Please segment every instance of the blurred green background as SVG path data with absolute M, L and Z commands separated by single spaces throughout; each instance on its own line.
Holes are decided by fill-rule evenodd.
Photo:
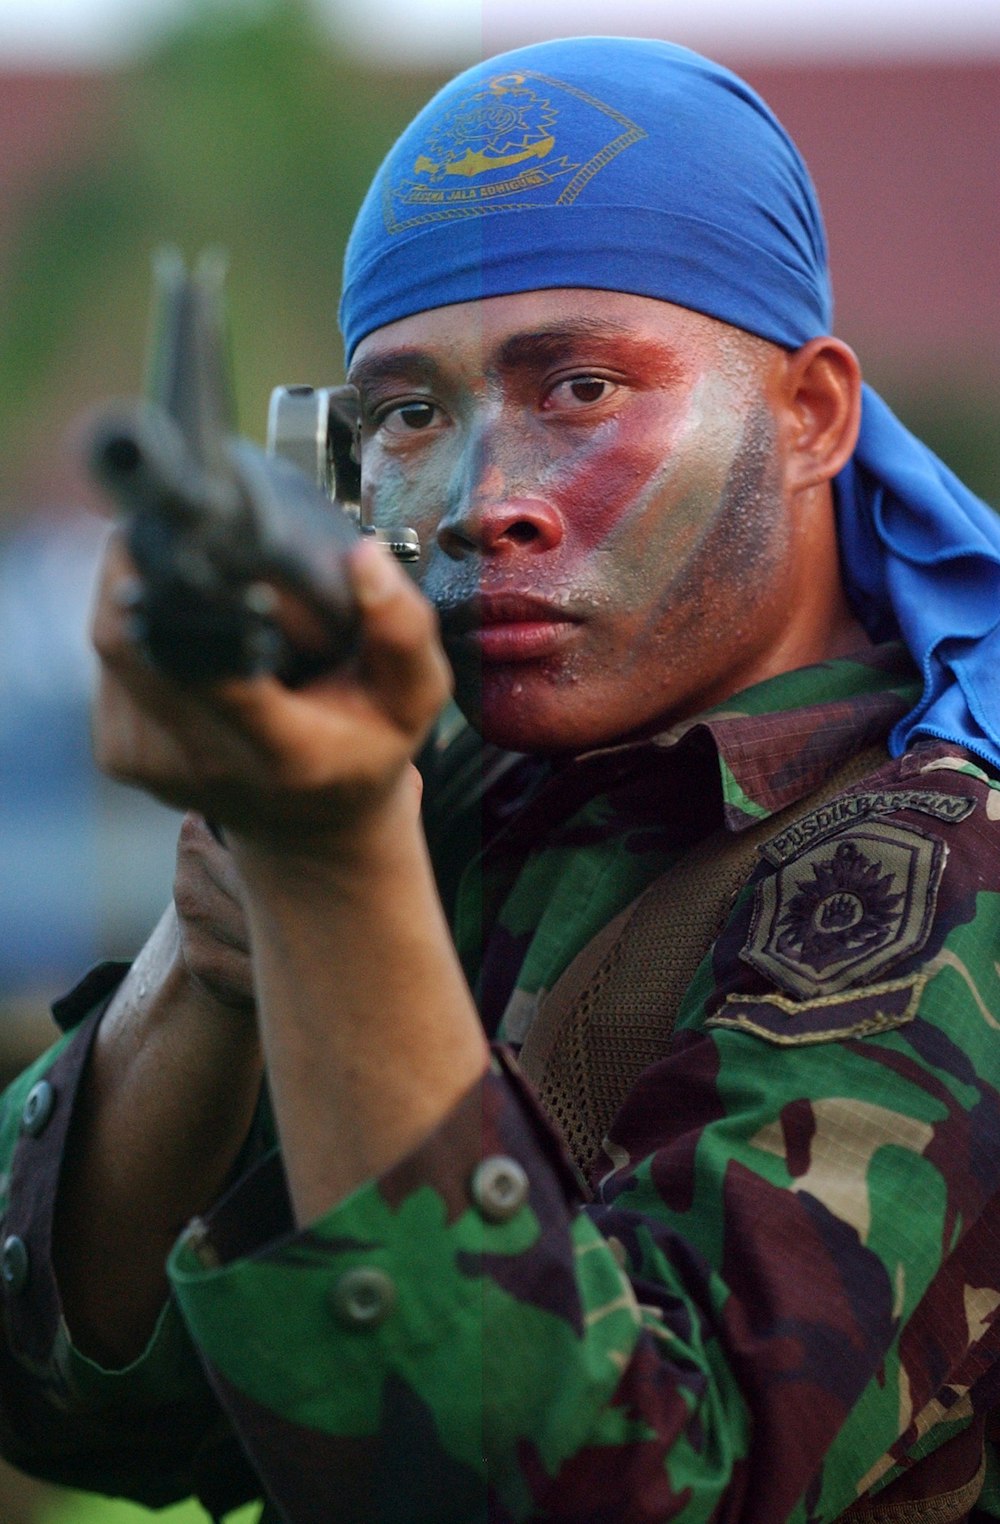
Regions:
M 93 958 L 133 952 L 169 890 L 174 816 L 97 777 L 87 757 L 85 605 L 99 538 L 93 494 L 77 469 L 73 449 L 80 418 L 93 403 L 140 388 L 150 292 L 150 255 L 166 241 L 190 257 L 209 245 L 226 249 L 234 374 L 241 427 L 260 440 L 271 388 L 280 382 L 333 383 L 342 376 L 335 313 L 342 252 L 354 213 L 376 166 L 398 131 L 454 65 L 387 68 L 338 46 L 306 0 L 192 0 L 179 24 L 147 56 L 110 70 L 0 73 L 0 690 L 0 1071 L 11 1071 L 48 1039 L 46 1001 Z M 826 207 L 843 332 L 901 415 L 988 501 L 1000 502 L 996 291 L 998 190 L 994 149 L 1000 80 L 998 60 L 942 65 L 778 64 L 757 58 L 744 67 L 802 144 Z M 134 1524 L 153 1515 L 131 1506 L 35 1486 L 0 1470 L 0 1524 Z M 202 1510 L 183 1504 L 155 1516 L 163 1524 L 205 1524 Z M 233 1524 L 254 1524 L 256 1507 L 233 1516 Z
M 205 247 L 225 249 L 234 381 L 241 431 L 262 440 L 270 391 L 277 383 L 337 381 L 342 373 L 336 314 L 340 263 L 350 224 L 373 170 L 402 125 L 443 75 L 395 74 L 341 54 L 306 0 L 190 0 L 179 21 L 146 56 L 110 69 L 0 72 L 0 639 L 0 1038 L 17 1062 L 47 1033 L 46 1002 L 95 957 L 132 954 L 169 894 L 176 820 L 169 812 L 97 776 L 90 764 L 86 713 L 91 670 L 85 630 L 90 585 L 101 535 L 100 503 L 79 467 L 79 434 L 89 408 L 108 398 L 141 390 L 151 291 L 151 255 L 167 242 L 191 260 Z
M 341 256 L 353 216 L 379 159 L 436 80 L 377 72 L 338 56 L 308 5 L 289 0 L 248 9 L 198 0 L 187 21 L 150 56 L 131 67 L 94 79 L 95 107 L 84 152 L 32 186 L 7 262 L 4 323 L 0 332 L 0 384 L 5 401 L 0 420 L 0 502 L 36 500 L 61 428 L 88 398 L 134 391 L 140 380 L 152 250 L 166 241 L 190 255 L 207 246 L 223 246 L 230 259 L 229 295 L 239 411 L 246 432 L 261 434 L 270 386 L 284 379 L 338 378 L 341 364 L 335 318 Z
M 38 565 L 21 548 L 64 540 L 88 558 L 96 536 L 77 524 L 77 508 L 94 502 L 72 456 L 76 422 L 89 405 L 107 396 L 134 394 L 140 387 L 150 299 L 150 255 L 166 241 L 190 257 L 210 245 L 229 253 L 228 297 L 237 406 L 244 432 L 262 438 L 270 387 L 282 381 L 332 382 L 342 376 L 335 314 L 341 258 L 351 220 L 380 156 L 438 78 L 387 75 L 338 56 L 307 5 L 295 1 L 241 8 L 199 0 L 172 35 L 140 62 L 81 82 L 59 75 L 33 84 L 30 109 L 64 109 L 68 90 L 77 125 L 47 171 L 21 188 L 0 266 L 4 301 L 0 345 L 0 555 L 8 544 L 7 570 Z M 79 972 L 95 954 L 130 952 L 169 890 L 174 819 L 144 800 L 92 776 L 83 756 L 87 728 L 75 694 L 64 724 L 59 694 L 46 698 L 41 672 L 29 674 L 42 717 L 23 741 L 26 777 L 3 751 L 26 723 L 21 713 L 5 717 L 3 704 L 24 689 L 25 674 L 9 672 L 0 692 L 0 867 L 10 904 L 0 889 L 0 1069 L 14 1070 L 49 1035 L 44 1003 L 76 961 Z M 0 1468 L 0 1524 L 130 1524 L 153 1517 L 165 1524 L 206 1524 L 208 1516 L 193 1502 L 153 1514 L 134 1505 L 31 1484 Z M 64 765 L 49 780 L 58 799 L 19 847 L 22 812 L 56 753 Z M 52 834 L 51 862 L 32 901 L 33 852 Z M 255 1505 L 230 1516 L 233 1524 L 254 1524 L 260 1509 Z M 24 661 L 47 660 L 36 642 L 27 644 Z M 65 894 L 60 924 L 42 925 Z

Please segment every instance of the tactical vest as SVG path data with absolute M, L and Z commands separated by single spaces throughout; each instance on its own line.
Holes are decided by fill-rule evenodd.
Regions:
M 884 746 L 858 753 L 810 796 L 738 834 L 719 828 L 655 881 L 582 949 L 540 1004 L 521 1051 L 519 1064 L 585 1175 L 594 1161 L 617 1111 L 642 1072 L 668 1052 L 678 1009 L 698 967 L 727 921 L 734 902 L 754 867 L 759 847 L 793 821 L 808 814 L 885 762 Z M 861 1498 L 840 1517 L 845 1524 L 962 1524 L 980 1496 L 985 1476 L 985 1421 L 981 1417 L 870 1499 Z

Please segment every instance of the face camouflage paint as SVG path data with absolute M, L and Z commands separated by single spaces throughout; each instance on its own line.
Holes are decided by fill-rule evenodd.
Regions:
M 790 579 L 795 575 L 776 465 L 773 418 L 763 398 L 783 352 L 684 308 L 620 294 L 554 290 L 493 299 L 477 308 L 474 323 L 463 305 L 399 321 L 362 341 L 351 373 L 362 396 L 366 514 L 383 524 L 405 508 L 424 545 L 421 584 L 438 609 L 461 704 L 490 738 L 513 748 L 569 750 L 648 730 L 703 707 L 760 677 L 785 629 Z
M 792 350 L 832 328 L 832 306 L 822 217 L 806 168 L 789 136 L 757 94 L 728 70 L 669 43 L 624 38 L 578 38 L 539 44 L 488 60 L 451 81 L 421 112 L 387 156 L 360 211 L 347 251 L 340 316 L 349 357 L 372 332 L 418 313 L 510 294 L 568 288 L 629 293 L 683 306 Z M 854 611 L 873 639 L 903 637 L 924 677 L 922 700 L 892 734 L 891 749 L 900 754 L 917 733 L 955 740 L 1000 766 L 1000 522 L 866 387 L 855 455 L 834 483 L 844 584 Z

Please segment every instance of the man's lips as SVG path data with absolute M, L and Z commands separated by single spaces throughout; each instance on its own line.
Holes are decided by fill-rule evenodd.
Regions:
M 473 650 L 485 662 L 531 661 L 557 653 L 572 639 L 580 623 L 572 613 L 545 600 L 525 595 L 504 593 L 500 594 L 481 594 L 441 611 L 441 624 L 446 645 Z

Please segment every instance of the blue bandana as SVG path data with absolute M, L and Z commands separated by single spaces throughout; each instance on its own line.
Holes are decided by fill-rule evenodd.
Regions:
M 625 292 L 679 303 L 791 349 L 832 330 L 832 307 L 822 218 L 808 173 L 791 139 L 761 99 L 733 73 L 685 49 L 661 42 L 616 38 L 580 38 L 531 46 L 494 58 L 458 76 L 427 105 L 391 150 L 364 201 L 347 249 L 340 317 L 349 356 L 371 330 L 428 308 L 535 289 L 581 287 Z M 917 732 L 959 741 L 1000 768 L 1000 519 L 960 483 L 866 387 L 855 458 L 835 482 L 845 586 L 859 616 L 874 639 L 903 635 L 925 678 L 921 703 L 894 731 L 892 749 L 900 753 Z

